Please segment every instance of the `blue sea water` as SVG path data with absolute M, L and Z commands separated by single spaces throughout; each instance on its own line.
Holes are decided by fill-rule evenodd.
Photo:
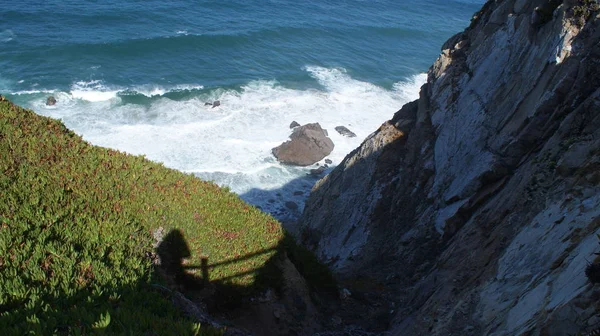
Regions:
M 66 125 L 92 143 L 146 156 L 165 165 L 226 185 L 249 201 L 282 218 L 297 216 L 302 210 L 303 199 L 314 181 L 305 177 L 309 168 L 282 167 L 271 156 L 270 149 L 288 138 L 290 121 L 318 122 L 327 129 L 336 146 L 331 156 L 333 166 L 405 103 L 416 98 L 428 68 L 437 56 L 444 41 L 467 26 L 474 12 L 480 8 L 485 0 L 226 0 L 119 1 L 113 0 L 5 0 L 0 11 L 0 93 L 40 114 L 62 119 Z M 332 129 L 342 124 L 357 133 L 357 138 L 344 138 Z M 53 94 L 59 102 L 54 106 L 45 106 L 45 99 Z M 220 100 L 222 105 L 214 109 L 204 103 Z M 290 200 L 300 205 L 298 209 L 284 208 Z

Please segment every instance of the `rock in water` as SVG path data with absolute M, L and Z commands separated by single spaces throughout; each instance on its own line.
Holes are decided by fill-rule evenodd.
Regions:
M 301 126 L 298 122 L 294 121 L 292 121 L 292 122 L 289 127 L 291 128 L 289 129 L 292 129 L 296 127 Z
M 285 202 L 285 205 L 288 209 L 292 210 L 296 210 L 298 209 L 298 205 L 294 202 L 292 201 L 289 201 Z
M 46 105 L 49 106 L 54 106 L 57 102 L 57 101 L 54 96 L 50 96 L 47 98 Z
M 322 166 L 320 167 L 315 169 L 311 169 L 310 172 L 311 175 L 319 175 L 323 173 L 326 169 L 328 167 Z
M 334 128 L 337 132 L 344 136 L 351 137 L 356 137 L 356 134 L 344 126 L 338 126 Z
M 214 104 L 211 102 L 205 102 L 205 104 L 203 105 L 207 106 L 211 106 Z
M 214 101 L 212 105 L 212 109 L 213 108 L 220 106 L 221 104 L 219 100 L 215 101 Z
M 290 137 L 291 140 L 285 142 L 272 150 L 273 155 L 282 163 L 300 166 L 306 166 L 311 165 L 321 160 L 331 153 L 334 147 L 332 140 L 326 136 L 325 132 L 318 123 L 314 123 L 301 126 L 295 129 Z

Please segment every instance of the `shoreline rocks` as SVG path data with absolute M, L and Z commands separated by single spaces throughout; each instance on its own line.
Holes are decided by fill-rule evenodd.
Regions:
M 291 135 L 289 140 L 283 143 L 279 146 L 272 149 L 272 153 L 277 159 L 281 163 L 299 166 L 309 166 L 321 160 L 331 153 L 334 148 L 334 145 L 331 139 L 327 137 L 326 131 L 317 123 L 312 123 L 296 127 Z
M 49 96 L 46 101 L 46 105 L 48 106 L 52 106 L 56 105 L 57 101 L 55 97 L 53 96 Z
M 334 128 L 337 132 L 343 136 L 350 137 L 356 137 L 356 134 L 344 126 L 338 126 Z

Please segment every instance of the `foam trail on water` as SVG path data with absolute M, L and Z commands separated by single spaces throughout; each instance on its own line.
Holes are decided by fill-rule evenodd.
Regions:
M 297 90 L 284 87 L 273 81 L 252 81 L 238 90 L 218 89 L 178 101 L 163 96 L 169 89 L 149 86 L 130 89 L 153 98 L 146 104 L 123 104 L 117 93 L 123 88 L 108 87 L 99 81 L 74 83 L 71 93 L 57 93 L 57 106 L 46 107 L 44 94 L 31 103 L 39 113 L 62 119 L 67 125 L 93 144 L 114 148 L 134 154 L 144 154 L 149 159 L 162 162 L 169 167 L 188 172 L 229 187 L 249 201 L 277 215 L 286 213 L 296 217 L 302 210 L 303 201 L 316 178 L 306 176 L 310 168 L 282 166 L 272 156 L 271 149 L 287 140 L 291 132 L 289 125 L 293 120 L 303 124 L 317 122 L 327 130 L 336 147 L 329 157 L 336 165 L 405 103 L 418 97 L 419 88 L 424 82 L 427 76 L 419 75 L 397 84 L 390 90 L 351 78 L 344 70 L 310 66 L 304 69 L 321 85 L 322 89 Z M 356 138 L 343 137 L 333 129 L 342 124 L 357 134 Z M 281 210 L 288 201 L 296 201 L 298 208 Z M 205 101 L 221 100 L 220 107 L 205 106 Z M 201 86 L 183 85 L 179 89 L 192 90 Z
M 0 42 L 9 42 L 13 40 L 16 36 L 12 30 L 8 29 L 1 32 L 0 33 Z

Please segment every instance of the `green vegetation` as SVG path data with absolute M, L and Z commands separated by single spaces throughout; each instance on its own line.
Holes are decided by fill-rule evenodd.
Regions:
M 276 220 L 242 201 L 234 194 L 213 184 L 164 167 L 138 156 L 131 156 L 112 150 L 89 145 L 58 121 L 36 115 L 11 103 L 0 96 L 0 329 L 3 335 L 22 335 L 28 331 L 37 334 L 164 334 L 183 335 L 220 333 L 215 329 L 201 327 L 184 318 L 162 294 L 152 289 L 151 283 L 158 281 L 152 263 L 156 229 L 163 227 L 164 233 L 179 232 L 188 250 L 179 262 L 192 278 L 210 282 L 231 295 L 246 295 L 278 280 L 273 258 L 283 249 L 284 232 Z M 314 260 L 313 256 L 297 255 L 297 260 Z M 319 270 L 317 279 L 324 277 Z

